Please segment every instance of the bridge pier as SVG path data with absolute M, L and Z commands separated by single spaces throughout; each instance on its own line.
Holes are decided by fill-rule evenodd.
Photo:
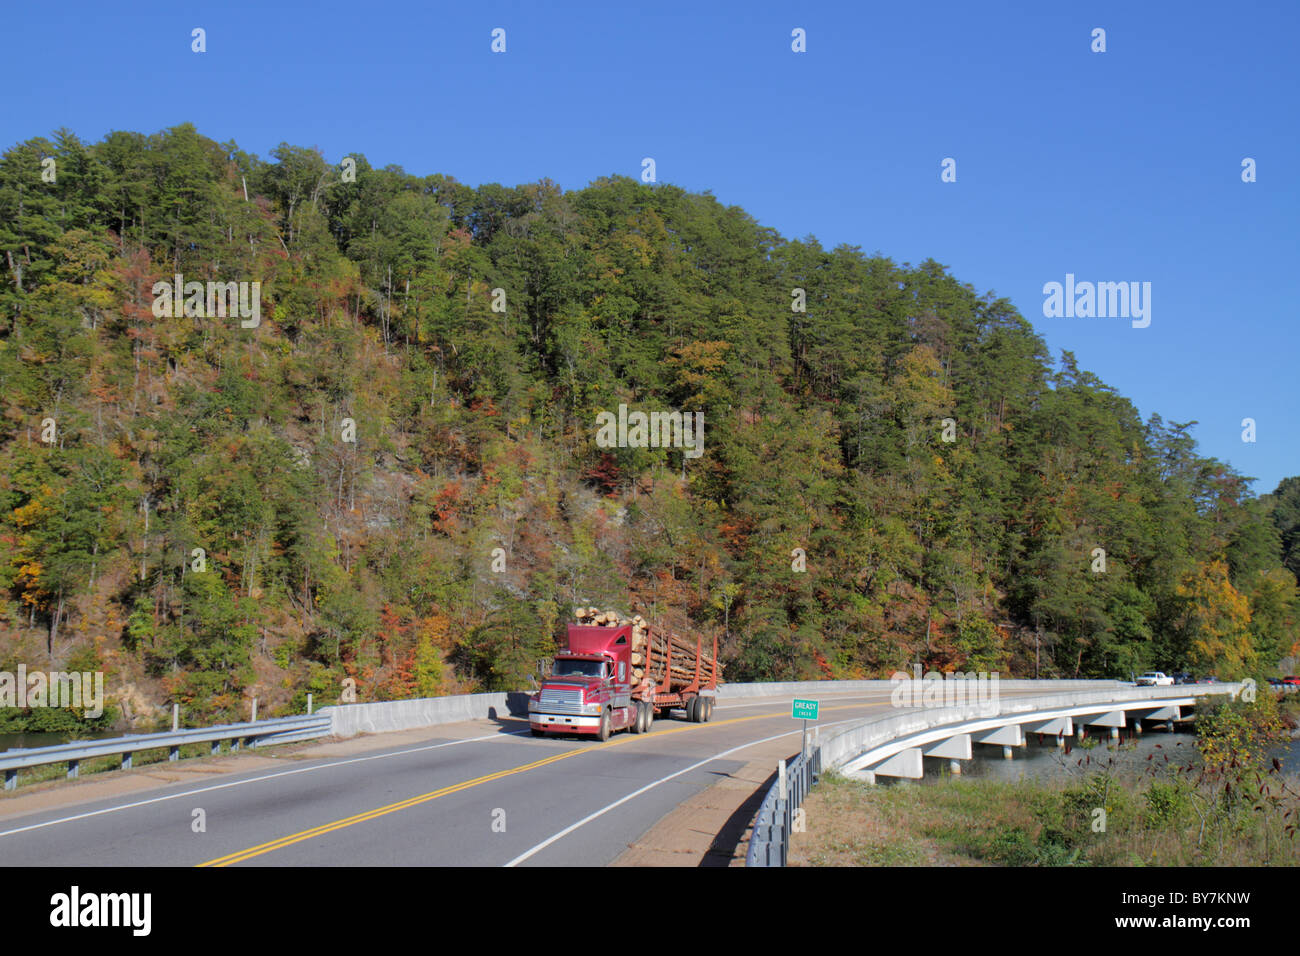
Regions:
M 872 767 L 873 775 L 919 779 L 923 777 L 923 767 L 922 750 L 918 748 L 908 748 L 884 760 Z
M 1003 758 L 1009 760 L 1013 759 L 1013 748 L 1009 746 L 1003 746 Z
M 1017 723 L 1010 723 L 1003 726 L 972 735 L 972 739 L 976 742 L 988 745 L 1001 746 L 1003 750 L 1004 759 L 1012 759 L 1013 748 L 1024 745 L 1024 736 L 1022 726 Z
M 1042 735 L 1052 734 L 1057 749 L 1063 749 L 1065 744 L 1065 738 L 1074 732 L 1075 726 L 1072 718 L 1067 716 L 1041 721 L 1030 722 L 1025 725 L 1025 730 L 1040 734 L 1040 744 Z
M 971 735 L 967 734 L 957 734 L 945 739 L 926 745 L 921 748 L 923 756 L 937 758 L 949 758 L 949 772 L 955 776 L 962 775 L 960 760 L 973 758 Z

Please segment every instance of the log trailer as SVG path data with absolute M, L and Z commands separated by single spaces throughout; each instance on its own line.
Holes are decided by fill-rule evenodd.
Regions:
M 603 742 L 620 729 L 647 734 L 655 721 L 679 709 L 687 721 L 708 722 L 712 717 L 721 668 L 717 660 L 717 637 L 707 646 L 701 637 L 690 639 L 654 629 L 639 616 L 629 620 L 611 612 L 596 614 L 595 609 L 579 608 L 578 623 L 567 624 L 567 648 L 556 654 L 539 690 L 530 697 L 528 707 L 530 727 L 533 737 L 556 733 L 590 735 Z

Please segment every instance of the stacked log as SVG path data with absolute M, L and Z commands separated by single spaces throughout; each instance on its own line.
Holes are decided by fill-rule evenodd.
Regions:
M 642 616 L 638 614 L 633 616 L 630 622 L 632 626 L 632 646 L 631 659 L 633 684 L 639 684 L 645 679 L 647 659 L 649 655 L 648 639 L 649 635 L 649 626 Z
M 577 607 L 574 613 L 579 623 L 586 626 L 621 626 L 629 624 L 631 620 L 615 611 L 602 611 L 594 607 Z
M 580 607 L 574 610 L 578 623 L 588 626 L 631 626 L 632 642 L 630 657 L 632 684 L 641 684 L 648 676 L 654 683 L 663 680 L 663 663 L 671 647 L 671 684 L 691 683 L 695 678 L 695 659 L 697 646 L 695 641 L 669 632 L 653 631 L 642 615 L 636 614 L 629 618 L 614 611 L 601 611 L 594 607 Z M 713 673 L 711 648 L 701 648 L 701 679 Z M 658 666 L 647 672 L 647 663 Z

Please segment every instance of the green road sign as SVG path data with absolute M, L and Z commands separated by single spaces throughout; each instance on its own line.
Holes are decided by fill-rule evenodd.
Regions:
M 814 720 L 818 719 L 818 714 L 819 702 L 812 700 L 793 699 L 792 717 L 796 719 L 810 719 Z

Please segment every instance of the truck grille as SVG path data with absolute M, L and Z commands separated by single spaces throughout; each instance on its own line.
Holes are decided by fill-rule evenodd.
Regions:
M 583 702 L 581 689 L 557 688 L 545 688 L 541 691 L 539 702 L 543 707 L 567 707 L 580 708 Z

